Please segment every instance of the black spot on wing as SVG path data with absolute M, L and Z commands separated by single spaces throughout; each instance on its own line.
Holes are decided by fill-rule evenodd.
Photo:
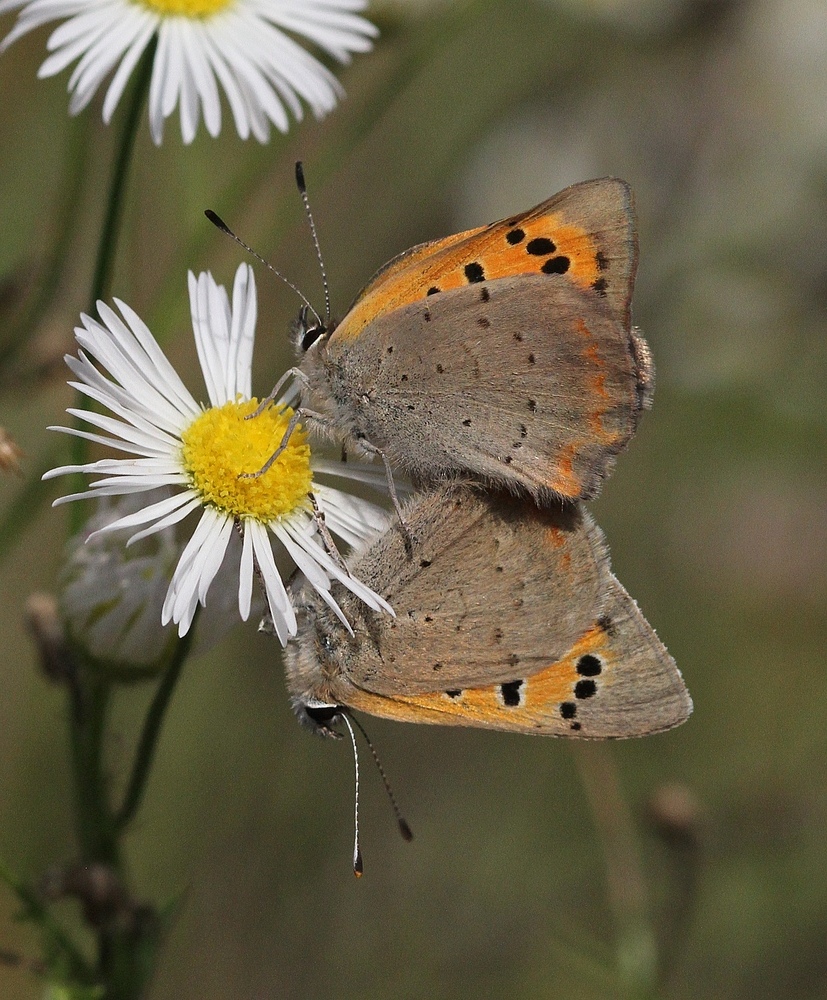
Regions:
M 526 252 L 534 256 L 547 256 L 556 252 L 556 245 L 551 239 L 543 237 L 538 237 L 530 240 L 526 245 Z
M 525 231 L 518 227 L 508 231 L 506 235 L 506 241 L 512 246 L 517 245 L 525 239 Z
M 574 689 L 575 698 L 582 700 L 593 697 L 597 691 L 597 686 L 594 680 L 590 679 L 584 679 L 576 682 Z
M 469 283 L 474 283 L 481 282 L 485 280 L 484 270 L 482 266 L 479 262 L 472 262 L 465 265 L 464 272 L 466 279 Z
M 568 256 L 560 255 L 551 258 L 544 262 L 540 270 L 546 274 L 565 274 L 568 270 L 570 266 L 570 260 Z
M 599 658 L 591 654 L 585 654 L 579 658 L 576 668 L 578 673 L 584 677 L 594 677 L 600 675 L 602 668 L 602 664 Z
M 504 706 L 509 707 L 519 707 L 522 701 L 521 689 L 524 683 L 522 679 L 500 684 L 500 692 Z

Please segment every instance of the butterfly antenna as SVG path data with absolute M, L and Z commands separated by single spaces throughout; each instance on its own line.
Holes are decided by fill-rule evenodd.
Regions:
M 303 202 L 311 233 L 312 240 L 314 245 L 322 276 L 325 304 L 325 328 L 329 327 L 331 320 L 331 310 L 329 284 L 315 225 L 309 202 L 302 162 L 297 160 L 295 168 L 297 186 Z
M 380 775 L 393 810 L 403 839 L 409 842 L 413 840 L 413 834 L 399 807 L 388 778 L 373 744 L 363 726 L 357 718 L 353 717 L 352 721 L 360 731 L 371 753 Z
M 269 262 L 236 235 L 218 215 L 210 209 L 206 209 L 204 214 L 221 232 L 228 236 L 250 254 L 286 285 L 293 290 L 307 308 L 313 315 L 320 326 L 323 325 L 321 318 L 310 302 L 297 286 L 282 274 Z M 328 310 L 328 322 L 329 320 L 329 308 Z
M 354 874 L 358 879 L 363 873 L 363 863 L 359 841 L 359 766 L 357 745 L 353 728 L 346 714 L 342 713 L 342 717 L 349 731 L 354 755 L 355 777 L 354 835 L 353 868 Z

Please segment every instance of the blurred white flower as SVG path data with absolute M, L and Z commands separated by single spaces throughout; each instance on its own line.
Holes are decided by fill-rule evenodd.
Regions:
M 142 54 L 157 36 L 149 98 L 149 125 L 154 142 L 161 144 L 164 121 L 179 106 L 183 141 L 189 144 L 195 136 L 202 111 L 208 133 L 215 138 L 222 128 L 219 89 L 223 90 L 240 137 L 268 141 L 271 123 L 283 133 L 289 128 L 288 112 L 301 121 L 304 101 L 318 118 L 331 111 L 344 92 L 332 72 L 291 37 L 300 37 L 344 64 L 352 53 L 370 50 L 376 27 L 356 13 L 366 7 L 366 0 L 0 0 L 0 14 L 19 9 L 18 21 L 0 46 L 0 52 L 25 33 L 54 20 L 67 19 L 51 33 L 47 45 L 50 54 L 39 70 L 39 77 L 51 77 L 78 60 L 69 81 L 70 113 L 75 114 L 86 107 L 106 77 L 114 70 L 103 104 L 103 120 L 108 123 Z
M 315 501 L 328 529 L 352 546 L 387 528 L 388 514 L 379 506 L 316 481 L 316 475 L 334 475 L 383 486 L 384 474 L 369 467 L 313 458 L 303 430 L 297 426 L 283 452 L 263 476 L 241 476 L 259 470 L 281 442 L 293 410 L 279 402 L 252 419 L 244 419 L 258 408 L 251 394 L 251 365 L 257 308 L 253 272 L 244 264 L 237 271 L 231 307 L 227 293 L 208 273 L 189 277 L 190 303 L 197 348 L 211 407 L 198 406 L 142 320 L 125 304 L 115 299 L 121 317 L 103 302 L 97 303 L 102 324 L 84 315 L 75 335 L 82 350 L 66 359 L 77 380 L 69 383 L 115 415 L 78 409 L 66 411 L 105 433 L 58 427 L 54 428 L 134 455 L 54 469 L 43 478 L 78 472 L 104 475 L 85 492 L 60 498 L 56 503 L 92 496 L 152 495 L 134 510 L 107 523 L 98 533 L 147 525 L 130 537 L 129 544 L 182 521 L 189 514 L 200 510 L 200 518 L 182 552 L 176 550 L 177 561 L 163 604 L 161 623 L 176 622 L 181 636 L 189 629 L 198 604 L 206 605 L 207 593 L 238 534 L 238 609 L 242 619 L 250 617 L 254 574 L 261 580 L 277 636 L 283 644 L 296 630 L 296 616 L 275 561 L 271 535 L 334 611 L 345 621 L 329 590 L 334 577 L 375 610 L 392 611 L 384 600 L 351 576 L 342 562 L 321 542 L 311 502 Z M 156 491 L 164 486 L 170 492 L 160 500 Z M 92 358 L 108 371 L 110 378 L 93 365 Z

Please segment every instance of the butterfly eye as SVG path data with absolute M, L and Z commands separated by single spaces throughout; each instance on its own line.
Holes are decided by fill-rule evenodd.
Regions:
M 326 326 L 318 320 L 317 316 L 311 316 L 306 305 L 301 307 L 298 317 L 291 324 L 291 338 L 298 352 L 306 353 L 313 344 L 328 332 Z
M 302 336 L 300 343 L 301 350 L 305 352 L 323 335 L 325 331 L 323 326 L 317 325 L 313 325 L 306 330 Z
M 317 733 L 324 736 L 336 738 L 341 738 L 341 734 L 336 731 L 331 727 L 341 720 L 342 712 L 340 706 L 330 705 L 310 704 L 306 703 L 300 706 L 299 715 L 300 720 L 311 727 Z

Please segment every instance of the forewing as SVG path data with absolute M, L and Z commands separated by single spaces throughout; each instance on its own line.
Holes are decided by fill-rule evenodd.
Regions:
M 375 320 L 354 343 L 330 342 L 329 356 L 336 371 L 336 393 L 346 400 L 361 434 L 400 465 L 422 478 L 463 470 L 504 482 L 519 482 L 538 498 L 548 492 L 572 499 L 592 497 L 636 427 L 641 407 L 646 404 L 652 377 L 651 361 L 644 342 L 618 321 L 595 291 L 578 289 L 545 275 L 502 279 L 451 291 L 404 307 Z
M 628 183 L 615 178 L 603 178 L 573 185 L 529 211 L 495 223 L 412 248 L 385 265 L 359 295 L 332 337 L 338 340 L 354 340 L 368 323 L 405 305 L 448 290 L 503 277 L 538 274 L 565 281 L 580 290 L 593 290 L 602 298 L 612 315 L 627 327 L 638 252 L 633 200 Z

